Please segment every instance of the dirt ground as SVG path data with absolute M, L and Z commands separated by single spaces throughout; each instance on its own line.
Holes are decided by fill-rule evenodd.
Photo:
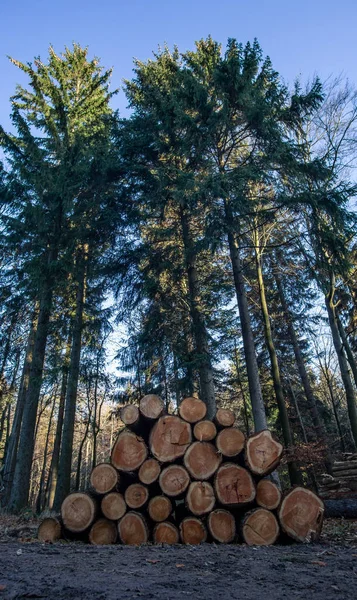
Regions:
M 198 600 L 249 599 L 278 600 L 282 599 L 329 600 L 357 598 L 357 523 L 332 522 L 327 524 L 321 543 L 309 545 L 293 545 L 254 548 L 243 545 L 223 545 L 207 544 L 200 546 L 149 546 L 138 547 L 114 546 L 98 547 L 77 543 L 43 544 L 35 541 L 35 523 L 2 527 L 0 533 L 0 599 L 44 598 L 60 600 L 84 599 L 103 600 L 126 599 L 159 600 L 176 600 L 192 596 Z

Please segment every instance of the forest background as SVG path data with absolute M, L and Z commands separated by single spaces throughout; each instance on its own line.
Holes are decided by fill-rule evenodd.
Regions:
M 2 134 L 1 227 L 0 451 L 2 504 L 16 510 L 29 506 L 38 510 L 58 505 L 70 488 L 85 486 L 92 466 L 107 458 L 120 425 L 119 407 L 150 392 L 159 393 L 173 409 L 186 394 L 199 394 L 213 412 L 216 405 L 233 407 L 244 432 L 269 426 L 289 450 L 282 480 L 315 482 L 320 472 L 329 470 L 332 456 L 355 449 L 357 442 L 356 382 L 357 376 L 355 177 L 357 103 L 354 22 L 357 10 L 353 2 L 303 2 L 288 10 L 283 2 L 222 2 L 218 8 L 213 2 L 106 2 L 100 12 L 95 2 L 63 2 L 60 10 L 38 0 L 29 7 L 20 1 L 16 20 L 8 2 L 1 8 L 5 26 L 0 45 L 2 82 L 0 101 Z

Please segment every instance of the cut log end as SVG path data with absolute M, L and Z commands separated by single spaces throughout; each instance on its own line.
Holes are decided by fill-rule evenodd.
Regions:
M 111 461 L 113 466 L 120 471 L 127 472 L 136 471 L 146 459 L 148 454 L 148 449 L 143 439 L 132 432 L 124 430 L 124 431 L 120 433 L 117 440 L 114 445 L 112 452 Z
M 153 521 L 158 522 L 166 521 L 172 512 L 173 508 L 172 503 L 168 497 L 161 495 L 163 496 L 156 496 L 152 498 L 149 502 L 148 509 L 148 513 L 150 517 Z
M 211 512 L 208 517 L 207 523 L 209 531 L 214 540 L 219 542 L 228 544 L 233 542 L 236 536 L 236 527 L 235 520 L 233 516 L 229 511 L 222 509 L 218 509 Z
M 271 481 L 267 479 L 263 479 L 258 482 L 256 490 L 256 501 L 259 506 L 268 510 L 272 510 L 276 509 L 279 505 L 281 500 L 281 493 L 279 489 L 276 484 Z
M 211 441 L 215 438 L 217 434 L 217 430 L 215 424 L 211 421 L 207 420 L 203 420 L 195 424 L 193 432 L 195 438 L 199 441 Z
M 176 526 L 169 522 L 162 522 L 155 526 L 153 533 L 153 537 L 154 543 L 159 544 L 177 544 L 179 541 L 179 532 Z
M 246 444 L 246 463 L 249 469 L 256 475 L 264 476 L 270 473 L 279 465 L 283 451 L 283 446 L 273 438 L 269 430 L 264 430 L 249 437 Z
M 158 396 L 153 394 L 150 394 L 143 397 L 140 401 L 139 408 L 140 412 L 146 419 L 151 420 L 157 420 L 162 414 L 164 410 L 164 403 L 162 399 Z
M 148 500 L 149 496 L 149 492 L 147 487 L 140 483 L 136 483 L 129 485 L 125 492 L 125 502 L 129 508 L 136 510 L 143 508 L 146 504 Z
M 62 529 L 60 521 L 54 517 L 48 517 L 43 520 L 40 524 L 38 530 L 38 539 L 43 542 L 50 542 L 52 543 L 58 540 L 62 537 Z
M 205 403 L 201 400 L 197 398 L 193 397 L 186 397 L 181 403 L 178 410 L 181 418 L 190 423 L 196 423 L 201 420 L 205 418 L 207 411 L 207 407 Z
M 185 466 L 192 477 L 198 480 L 206 480 L 212 477 L 217 470 L 222 461 L 222 457 L 214 446 L 214 445 L 208 442 L 194 442 L 188 449 L 184 457 L 184 462 Z
M 150 485 L 156 481 L 159 477 L 161 469 L 159 462 L 155 459 L 149 458 L 140 467 L 138 475 L 141 482 L 146 485 Z
M 116 543 L 118 533 L 116 525 L 113 521 L 106 519 L 102 518 L 95 522 L 91 528 L 89 535 L 89 540 L 91 544 L 96 545 L 107 545 Z
M 232 463 L 224 463 L 218 470 L 215 479 L 215 483 L 214 485 L 217 498 L 221 504 L 229 506 L 243 506 L 252 502 L 255 498 L 256 492 L 253 480 L 249 472 L 244 468 Z
M 227 409 L 219 408 L 216 413 L 215 417 L 214 418 L 215 423 L 221 428 L 224 427 L 232 427 L 234 424 L 235 420 L 235 416 L 234 412 L 229 409 Z
M 243 519 L 242 528 L 242 536 L 245 542 L 249 545 L 271 545 L 275 543 L 279 535 L 279 524 L 274 514 L 266 509 L 259 508 L 247 513 Z
M 159 482 L 162 492 L 166 495 L 172 497 L 178 497 L 184 494 L 187 489 L 190 482 L 190 478 L 188 472 L 183 466 L 179 465 L 170 465 L 163 470 L 160 475 Z
M 118 524 L 118 528 L 119 536 L 123 544 L 128 545 L 140 545 L 148 542 L 149 534 L 147 525 L 142 515 L 134 511 L 130 511 L 125 514 Z
M 76 533 L 83 532 L 91 526 L 94 520 L 96 513 L 96 504 L 93 498 L 87 494 L 80 492 L 75 492 L 67 496 L 63 502 L 61 508 L 61 515 L 64 526 L 68 531 Z
M 101 509 L 103 514 L 107 519 L 112 520 L 118 520 L 122 518 L 126 511 L 126 504 L 124 498 L 121 493 L 113 492 L 106 495 L 102 500 L 101 505 Z
M 184 544 L 197 545 L 203 543 L 207 540 L 207 531 L 202 521 L 196 517 L 186 517 L 181 523 L 179 528 L 180 534 L 181 539 Z
M 120 413 L 120 417 L 123 424 L 130 427 L 131 426 L 136 425 L 139 421 L 140 416 L 139 409 L 138 407 L 132 404 L 129 404 L 121 409 Z
M 318 540 L 322 528 L 324 513 L 324 505 L 321 499 L 310 490 L 300 487 L 294 487 L 283 499 L 279 511 L 279 519 L 281 527 L 286 534 L 295 540 L 301 542 L 314 541 Z
M 183 456 L 192 440 L 192 434 L 190 424 L 182 420 L 180 417 L 169 415 L 160 418 L 154 426 L 150 435 L 150 448 L 153 455 L 157 460 L 164 463 L 171 462 L 182 456 Z
M 99 464 L 92 470 L 90 478 L 90 484 L 94 491 L 99 494 L 105 494 L 110 492 L 116 487 L 119 482 L 119 475 L 115 468 L 111 465 L 106 463 Z
M 216 500 L 213 488 L 210 483 L 203 481 L 195 481 L 190 484 L 186 497 L 186 506 L 191 513 L 198 516 L 204 515 L 212 511 Z
M 218 450 L 223 456 L 231 458 L 237 456 L 241 453 L 244 448 L 245 440 L 245 436 L 243 432 L 236 428 L 232 427 L 227 427 L 220 432 L 217 437 L 216 442 L 216 446 Z

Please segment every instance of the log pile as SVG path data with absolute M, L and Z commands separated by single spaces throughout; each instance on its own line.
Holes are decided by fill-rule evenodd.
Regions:
M 124 544 L 137 545 L 149 542 L 171 544 L 198 544 L 208 541 L 223 543 L 241 542 L 251 545 L 272 545 L 283 535 L 300 542 L 317 539 L 321 530 L 324 511 L 323 501 L 309 490 L 297 486 L 282 496 L 276 484 L 267 477 L 279 464 L 284 450 L 267 429 L 247 438 L 235 425 L 235 415 L 231 410 L 219 409 L 213 421 L 206 419 L 206 405 L 199 399 L 192 397 L 183 399 L 176 415 L 164 413 L 164 403 L 157 395 L 146 395 L 141 400 L 139 406 L 129 405 L 121 410 L 121 419 L 124 425 L 112 449 L 111 462 L 97 465 L 91 473 L 89 491 L 72 493 L 63 501 L 60 518 L 46 519 L 41 523 L 38 536 L 43 541 L 53 541 L 62 536 L 68 539 L 84 539 L 93 544 L 112 544 L 118 542 Z
M 357 495 L 357 454 L 345 454 L 342 460 L 334 462 L 332 468 L 332 474 L 323 474 L 320 481 L 319 490 L 321 497 L 328 499 L 336 499 L 349 497 Z

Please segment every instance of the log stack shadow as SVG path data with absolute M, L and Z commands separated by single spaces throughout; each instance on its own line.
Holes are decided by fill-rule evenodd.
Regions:
M 158 544 L 199 544 L 207 541 L 218 543 L 245 543 L 249 545 L 270 545 L 285 537 L 300 542 L 317 540 L 321 531 L 324 512 L 323 501 L 310 490 L 300 487 L 294 487 L 283 494 L 268 476 L 279 466 L 284 449 L 267 429 L 247 438 L 235 425 L 235 414 L 227 409 L 219 409 L 213 420 L 206 419 L 206 405 L 196 397 L 185 398 L 179 406 L 178 415 L 164 414 L 164 404 L 159 396 L 151 394 L 143 397 L 138 406 L 128 405 L 121 410 L 121 419 L 124 425 L 112 449 L 111 462 L 98 464 L 91 473 L 89 491 L 69 493 L 62 505 L 60 517 L 46 518 L 39 526 L 38 536 L 41 541 L 55 541 L 62 537 L 66 539 L 80 539 L 96 545 L 118 543 L 136 545 L 152 542 Z

